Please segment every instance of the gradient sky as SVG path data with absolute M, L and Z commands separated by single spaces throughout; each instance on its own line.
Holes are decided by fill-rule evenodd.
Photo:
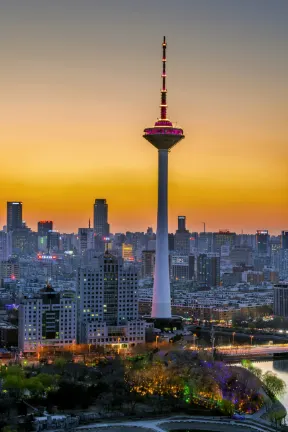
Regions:
M 157 152 L 142 136 L 143 129 L 153 124 L 159 114 L 161 59 L 161 44 L 163 35 L 167 36 L 168 112 L 170 119 L 183 127 L 186 137 L 169 155 L 169 228 L 175 230 L 177 215 L 186 214 L 189 229 L 202 231 L 201 221 L 206 221 L 207 230 L 226 229 L 253 232 L 257 229 L 267 229 L 276 233 L 288 226 L 288 0 L 169 0 L 0 0 L 0 50 L 1 55 L 0 110 L 0 226 L 5 224 L 7 200 L 23 200 L 23 217 L 33 229 L 40 219 L 53 219 L 56 229 L 67 232 L 75 231 L 79 226 L 87 226 L 95 198 L 108 198 L 111 231 L 145 230 L 147 226 L 156 226 Z

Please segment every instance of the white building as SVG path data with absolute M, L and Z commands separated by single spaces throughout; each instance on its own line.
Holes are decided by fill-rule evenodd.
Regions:
M 71 291 L 56 292 L 53 288 L 48 285 L 32 298 L 28 297 L 22 300 L 19 307 L 19 320 L 18 343 L 19 349 L 25 352 L 33 352 L 41 350 L 42 347 L 64 347 L 72 344 L 76 342 L 76 309 L 75 294 Z
M 105 254 L 100 256 L 93 266 L 87 266 L 83 267 L 78 270 L 77 290 L 78 304 L 78 342 L 83 343 L 105 345 L 118 344 L 123 345 L 142 343 L 145 341 L 145 322 L 138 321 L 138 280 L 137 271 L 134 266 L 123 268 L 123 258 L 116 257 L 106 251 Z

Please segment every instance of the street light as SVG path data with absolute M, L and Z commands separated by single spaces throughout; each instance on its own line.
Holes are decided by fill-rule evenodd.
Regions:
M 118 337 L 118 345 L 119 343 L 118 352 L 118 356 L 120 353 L 121 344 L 120 343 L 121 339 L 122 338 Z
M 88 346 L 88 351 L 90 355 L 90 353 L 91 343 L 89 343 Z
M 155 344 L 156 348 L 158 347 L 158 343 L 159 335 L 156 335 L 156 340 Z
M 252 334 L 250 337 L 251 342 L 251 346 L 252 346 L 252 342 L 254 337 Z
M 232 343 L 234 346 L 234 342 L 235 332 L 233 332 L 232 335 L 233 339 L 232 340 L 233 342 Z
M 197 336 L 194 332 L 193 337 L 193 343 L 195 349 L 196 347 L 196 338 Z

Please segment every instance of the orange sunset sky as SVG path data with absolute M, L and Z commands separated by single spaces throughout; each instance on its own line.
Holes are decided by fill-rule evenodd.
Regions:
M 206 221 L 208 231 L 226 229 L 249 232 L 268 228 L 273 234 L 288 228 L 288 0 L 282 0 L 164 0 L 104 0 L 51 0 L 44 2 L 25 0 L 0 2 L 0 50 L 1 54 L 0 107 L 0 226 L 6 225 L 6 201 L 21 200 L 23 204 L 23 218 L 34 230 L 39 219 L 53 219 L 55 228 L 63 232 L 71 232 L 88 225 L 88 218 L 93 216 L 94 198 L 107 198 L 109 206 L 109 220 L 112 232 L 144 230 L 149 226 L 156 228 L 157 152 L 142 136 L 143 129 L 153 124 L 159 115 L 161 59 L 161 45 L 163 34 L 167 37 L 167 57 L 168 117 L 184 129 L 186 138 L 169 155 L 169 229 L 175 230 L 178 215 L 186 215 L 188 229 L 202 231 L 202 221 Z

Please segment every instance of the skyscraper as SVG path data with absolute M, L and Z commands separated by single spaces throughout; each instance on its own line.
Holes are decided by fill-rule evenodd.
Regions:
M 22 202 L 7 202 L 7 232 L 12 231 L 16 229 L 21 229 L 22 227 Z
M 279 283 L 281 284 L 274 285 L 274 315 L 284 317 L 288 317 L 288 283 Z
M 210 286 L 215 287 L 220 285 L 220 257 L 216 254 L 211 253 L 207 254 L 199 254 L 197 258 L 197 282 L 205 284 Z
M 48 232 L 53 230 L 53 221 L 49 220 L 51 221 L 45 220 L 43 220 L 38 222 L 38 236 L 42 237 L 46 237 L 48 234 Z
M 175 251 L 180 252 L 183 254 L 188 255 L 190 252 L 190 234 L 188 230 L 186 228 L 186 216 L 178 216 L 178 228 L 175 235 L 175 240 L 174 247 Z
M 78 270 L 77 290 L 78 302 L 78 341 L 82 343 L 88 343 L 100 345 L 119 345 L 119 349 L 123 343 L 127 346 L 145 342 L 145 321 L 138 321 L 138 295 L 137 297 L 138 281 L 137 271 L 134 266 L 130 266 L 125 270 L 122 258 L 114 256 L 106 251 L 96 259 L 93 265 L 84 266 Z
M 281 249 L 284 250 L 288 250 L 288 230 L 284 230 L 286 231 L 282 231 L 281 236 Z
M 256 250 L 258 255 L 261 256 L 268 256 L 269 254 L 269 241 L 270 237 L 268 231 L 269 230 L 257 230 L 256 237 Z
M 172 122 L 167 118 L 167 102 L 166 98 L 167 94 L 166 81 L 166 40 L 164 36 L 162 47 L 162 82 L 160 112 L 160 119 L 158 119 L 153 127 L 145 129 L 143 137 L 155 147 L 158 149 L 158 204 L 157 223 L 156 246 L 156 255 L 152 309 L 152 318 L 171 318 L 171 304 L 168 253 L 168 213 L 167 209 L 168 205 L 168 156 L 169 152 L 178 142 L 184 138 L 183 130 L 173 126 Z
M 106 201 L 106 199 L 95 199 L 94 210 L 94 231 L 98 236 L 105 237 L 109 236 L 109 227 L 110 229 L 108 222 L 108 205 Z

